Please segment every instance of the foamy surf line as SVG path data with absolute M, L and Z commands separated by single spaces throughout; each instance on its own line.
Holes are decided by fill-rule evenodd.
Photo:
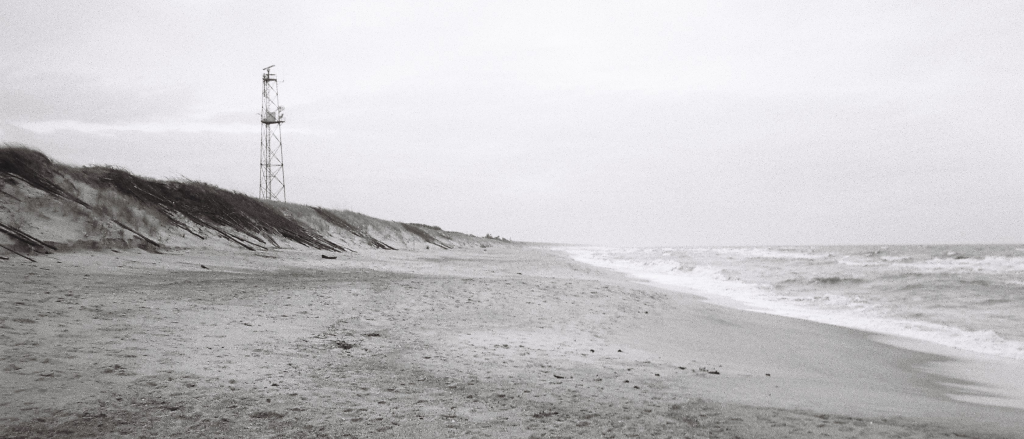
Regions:
M 824 295 L 810 300 L 805 297 L 793 297 L 776 294 L 759 286 L 731 279 L 721 274 L 721 269 L 703 266 L 683 267 L 679 262 L 666 259 L 635 260 L 624 257 L 633 254 L 650 253 L 652 249 L 623 249 L 596 247 L 561 247 L 555 249 L 569 254 L 574 260 L 594 266 L 611 269 L 657 285 L 700 295 L 719 305 L 794 318 L 930 343 L 967 352 L 992 356 L 1024 363 L 1024 343 L 1003 338 L 991 330 L 968 330 L 936 323 L 889 317 L 877 305 L 842 296 Z
M 869 304 L 849 300 L 838 309 L 823 310 L 807 307 L 805 298 L 778 296 L 755 285 L 733 280 L 714 267 L 684 266 L 677 261 L 663 259 L 629 260 L 622 255 L 655 253 L 652 249 L 619 249 L 595 247 L 562 247 L 553 249 L 566 252 L 576 261 L 620 272 L 665 288 L 701 296 L 718 305 L 758 312 L 795 318 L 878 334 L 877 341 L 906 349 L 930 353 L 959 360 L 955 362 L 936 362 L 924 368 L 927 373 L 948 378 L 940 380 L 949 390 L 948 397 L 965 402 L 1024 410 L 1024 383 L 1019 382 L 1019 377 L 1024 375 L 1024 344 L 1003 339 L 992 331 L 968 331 L 953 327 L 926 322 L 877 317 L 871 315 L 873 307 Z M 785 256 L 765 253 L 761 257 Z M 828 300 L 840 302 L 845 298 L 837 297 Z

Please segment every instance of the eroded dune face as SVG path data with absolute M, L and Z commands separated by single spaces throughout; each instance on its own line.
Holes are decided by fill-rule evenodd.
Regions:
M 479 238 L 426 225 L 401 223 L 373 218 L 353 212 L 258 200 L 249 196 L 195 181 L 161 181 L 136 176 L 125 170 L 109 167 L 77 168 L 54 162 L 40 152 L 18 146 L 1 146 L 0 152 L 0 245 L 24 252 L 90 248 L 143 248 L 151 250 L 162 248 L 243 248 L 247 250 L 305 247 L 331 252 L 365 249 L 447 249 L 459 247 L 483 247 L 507 244 L 502 240 Z

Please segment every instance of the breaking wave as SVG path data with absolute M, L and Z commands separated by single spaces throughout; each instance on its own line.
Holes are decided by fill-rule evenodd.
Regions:
M 919 340 L 973 352 L 1024 361 L 1024 330 L 1018 322 L 1024 315 L 1024 285 L 1019 276 L 1024 269 L 1024 258 L 1016 255 L 976 255 L 984 251 L 1006 251 L 1002 249 L 973 249 L 971 254 L 925 248 L 886 248 L 882 251 L 866 251 L 862 248 L 790 248 L 660 249 L 653 251 L 599 247 L 560 248 L 580 262 L 624 272 L 640 279 L 698 294 L 720 304 L 750 310 Z

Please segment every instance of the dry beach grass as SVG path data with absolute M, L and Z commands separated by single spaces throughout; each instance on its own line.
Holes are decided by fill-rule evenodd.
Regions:
M 139 250 L 78 252 L 38 255 L 38 264 L 16 259 L 0 261 L 0 437 L 625 437 L 998 437 L 1020 435 L 1020 411 L 953 402 L 914 367 L 925 356 L 874 343 L 853 331 L 729 310 L 636 283 L 545 250 L 525 248 L 414 251 L 367 250 L 328 260 L 311 250 L 246 251 L 179 250 L 157 255 Z
M 0 145 L 0 244 L 10 252 L 27 253 L 42 251 L 79 249 L 132 248 L 241 248 L 252 251 L 298 246 L 332 252 L 345 252 L 363 248 L 390 249 L 421 248 L 486 247 L 503 242 L 444 230 L 434 226 L 381 220 L 350 211 L 338 211 L 302 205 L 265 201 L 196 181 L 165 181 L 138 176 L 122 169 L 98 166 L 74 167 L 55 162 L 40 152 L 20 145 Z

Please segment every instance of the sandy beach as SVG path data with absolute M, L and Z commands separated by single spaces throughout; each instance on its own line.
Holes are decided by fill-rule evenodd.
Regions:
M 863 332 L 791 319 L 724 308 L 698 298 L 631 281 L 622 275 L 584 265 L 550 249 L 506 248 L 412 251 L 367 250 L 324 260 L 315 250 L 244 251 L 240 250 L 88 251 L 36 255 L 37 263 L 12 258 L 0 262 L 0 437 L 523 437 L 780 437 L 1024 437 L 1024 411 L 957 401 L 948 397 L 950 383 L 926 371 L 944 358 L 879 343 Z

